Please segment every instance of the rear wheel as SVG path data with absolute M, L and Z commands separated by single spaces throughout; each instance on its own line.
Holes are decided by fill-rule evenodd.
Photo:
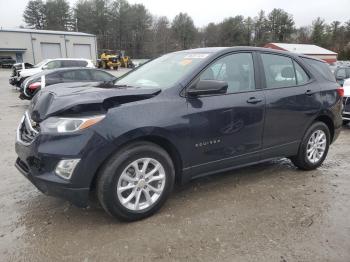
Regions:
M 97 187 L 98 199 L 105 210 L 111 215 L 126 221 L 135 221 L 149 216 L 156 212 L 165 202 L 173 187 L 175 174 L 172 161 L 167 152 L 155 144 L 147 142 L 137 142 L 126 147 L 111 158 L 102 169 L 99 175 Z
M 299 150 L 297 155 L 291 158 L 294 165 L 303 170 L 311 170 L 315 169 L 321 165 L 327 156 L 330 142 L 330 132 L 328 127 L 322 122 L 316 122 L 308 129 L 300 145 Z

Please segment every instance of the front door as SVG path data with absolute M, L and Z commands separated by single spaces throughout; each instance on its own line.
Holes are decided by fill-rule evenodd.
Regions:
M 217 60 L 213 63 L 199 76 L 200 80 L 217 80 L 226 81 L 228 84 L 227 94 L 219 95 L 201 96 L 193 98 L 188 98 L 188 106 L 190 129 L 190 141 L 193 141 L 189 148 L 191 148 L 192 172 L 201 175 L 209 173 L 213 170 L 223 169 L 248 162 L 256 161 L 260 158 L 258 152 L 262 147 L 262 137 L 264 120 L 265 102 L 264 94 L 256 83 L 253 58 L 253 54 L 248 52 L 242 53 L 235 53 L 227 55 Z

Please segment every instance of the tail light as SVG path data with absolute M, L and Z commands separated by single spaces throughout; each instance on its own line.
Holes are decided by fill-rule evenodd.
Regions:
M 337 90 L 337 92 L 340 97 L 344 97 L 344 88 L 342 87 L 338 87 Z
M 39 82 L 35 82 L 31 84 L 28 86 L 29 89 L 33 91 L 40 87 L 41 87 L 41 83 Z

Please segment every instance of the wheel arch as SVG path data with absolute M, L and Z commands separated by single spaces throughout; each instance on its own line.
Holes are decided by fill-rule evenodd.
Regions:
M 146 135 L 144 136 L 140 136 L 132 139 L 121 144 L 113 151 L 109 155 L 99 166 L 96 171 L 90 184 L 90 190 L 95 190 L 99 173 L 102 168 L 109 160 L 114 155 L 123 148 L 133 143 L 143 141 L 152 143 L 160 147 L 166 151 L 169 155 L 173 162 L 175 171 L 175 184 L 182 184 L 182 172 L 183 164 L 182 160 L 181 155 L 175 145 L 168 139 L 162 136 L 158 135 Z
M 331 137 L 331 141 L 330 141 L 332 144 L 334 137 L 335 131 L 335 127 L 333 121 L 331 117 L 325 114 L 321 114 L 323 115 L 319 115 L 314 121 L 315 122 L 322 122 L 327 125 L 328 128 L 330 132 Z

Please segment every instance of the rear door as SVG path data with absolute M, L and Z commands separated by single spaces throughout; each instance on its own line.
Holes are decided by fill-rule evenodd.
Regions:
M 266 115 L 264 128 L 263 143 L 263 147 L 265 151 L 264 158 L 294 154 L 298 148 L 301 139 L 306 128 L 318 113 L 321 107 L 320 87 L 303 66 L 291 57 L 278 54 L 268 53 L 261 53 L 261 63 L 265 78 Z
M 259 155 L 258 151 L 262 148 L 262 139 L 265 105 L 264 93 L 257 81 L 257 75 L 254 66 L 253 53 L 247 52 L 230 54 L 218 59 L 202 72 L 199 78 L 202 80 L 215 80 L 226 81 L 228 84 L 227 94 L 200 96 L 192 98 L 188 97 L 188 117 L 190 132 L 190 136 L 192 143 L 189 148 L 191 148 L 192 172 L 196 174 L 204 174 L 212 171 L 227 168 L 249 162 L 253 162 L 259 160 Z

